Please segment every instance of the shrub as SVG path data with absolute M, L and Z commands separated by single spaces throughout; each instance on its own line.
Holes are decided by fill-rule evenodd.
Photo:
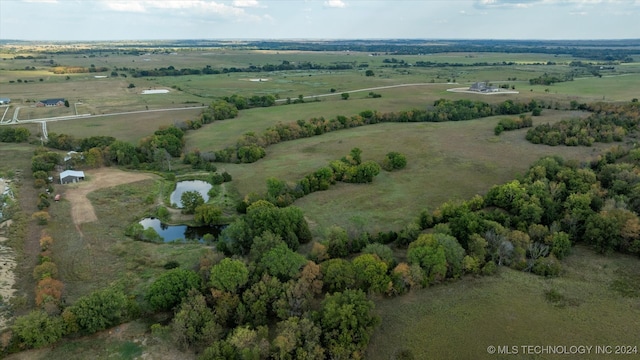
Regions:
M 79 329 L 90 334 L 107 328 L 127 319 L 131 309 L 131 305 L 125 294 L 121 290 L 110 288 L 99 290 L 82 297 L 72 306 L 68 308 L 74 315 Z
M 37 211 L 39 212 L 35 212 L 32 216 L 32 219 L 36 220 L 37 224 L 40 225 L 47 225 L 51 218 L 47 211 Z
M 542 257 L 535 260 L 532 270 L 532 272 L 538 275 L 548 277 L 553 277 L 559 275 L 561 270 L 561 265 L 559 261 L 552 255 L 548 257 Z
M 55 307 L 59 304 L 64 286 L 62 282 L 58 280 L 50 278 L 44 278 L 38 282 L 36 289 L 36 305 L 40 306 L 52 303 Z
M 384 170 L 391 171 L 401 169 L 406 167 L 407 161 L 406 156 L 400 153 L 396 152 L 389 152 L 383 161 L 382 166 Z
M 58 274 L 58 269 L 55 263 L 48 261 L 36 266 L 33 271 L 34 280 L 41 280 L 47 278 L 57 278 Z
M 64 326 L 62 319 L 59 317 L 51 317 L 41 310 L 34 310 L 28 314 L 17 318 L 12 328 L 13 331 L 20 341 L 24 343 L 29 348 L 36 348 L 48 345 L 56 342 L 62 337 Z

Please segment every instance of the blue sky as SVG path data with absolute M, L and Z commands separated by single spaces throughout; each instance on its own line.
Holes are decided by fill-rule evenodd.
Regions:
M 43 40 L 125 40 L 180 39 L 377 39 L 402 38 L 425 39 L 640 39 L 640 0 L 438 0 L 394 0 L 390 1 L 348 0 L 0 0 L 0 39 Z

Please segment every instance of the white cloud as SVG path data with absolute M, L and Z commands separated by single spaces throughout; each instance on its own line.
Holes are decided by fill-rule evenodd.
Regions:
M 527 8 L 537 4 L 554 5 L 583 5 L 606 4 L 625 4 L 636 5 L 640 4 L 640 0 L 476 0 L 476 5 L 480 7 L 500 7 L 523 8 Z
M 324 4 L 326 7 L 337 8 L 342 8 L 346 7 L 346 3 L 344 1 L 340 0 L 328 0 L 324 2 Z
M 102 0 L 108 8 L 115 11 L 130 12 L 148 12 L 154 10 L 194 10 L 202 12 L 215 13 L 215 14 L 233 16 L 241 16 L 245 13 L 242 8 L 227 5 L 213 1 L 197 0 L 111 0 Z M 244 1 L 245 4 L 251 1 Z
M 31 3 L 47 3 L 54 4 L 58 3 L 58 0 L 23 0 L 24 2 Z
M 256 0 L 234 0 L 232 4 L 233 6 L 238 7 L 260 7 L 260 5 L 258 1 Z

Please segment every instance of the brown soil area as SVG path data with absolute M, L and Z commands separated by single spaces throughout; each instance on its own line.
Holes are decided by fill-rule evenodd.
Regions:
M 113 168 L 100 168 L 86 171 L 85 170 L 86 180 L 75 184 L 65 185 L 64 197 L 71 203 L 71 209 L 73 222 L 77 226 L 84 223 L 98 221 L 93 207 L 87 196 L 90 192 L 100 189 L 107 188 L 119 185 L 153 178 L 153 175 L 144 173 L 132 172 L 128 172 Z

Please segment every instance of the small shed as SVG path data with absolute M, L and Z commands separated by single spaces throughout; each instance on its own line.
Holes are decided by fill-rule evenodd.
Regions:
M 10 98 L 0 97 L 0 105 L 10 104 L 11 102 Z
M 60 183 L 63 184 L 75 183 L 77 182 L 85 179 L 85 175 L 83 171 L 67 170 L 60 173 Z

